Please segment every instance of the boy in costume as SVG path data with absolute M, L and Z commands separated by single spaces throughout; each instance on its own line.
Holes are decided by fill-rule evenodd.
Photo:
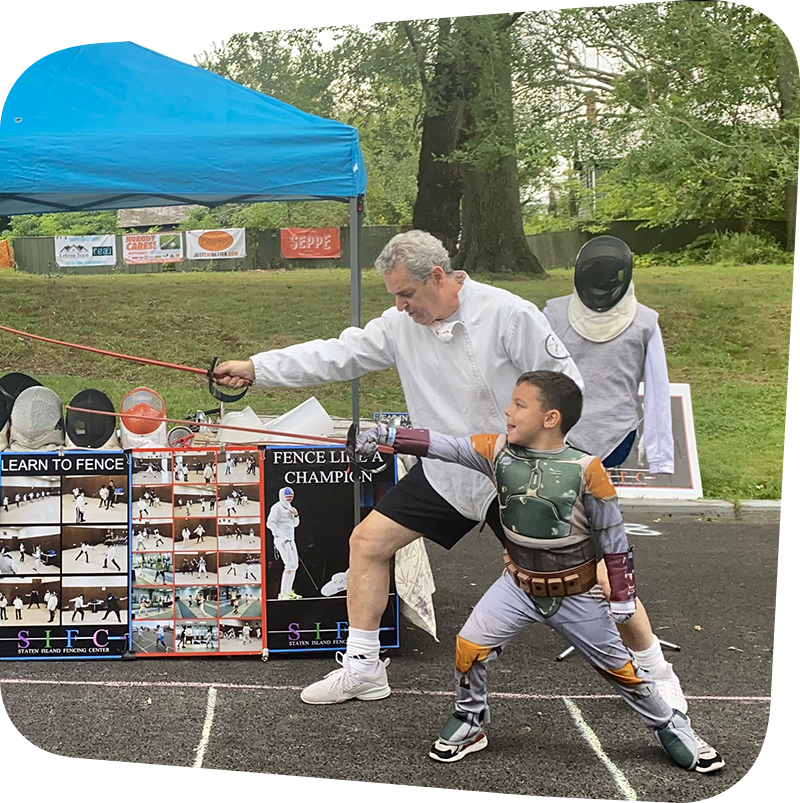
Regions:
M 456 646 L 456 707 L 428 754 L 434 760 L 451 763 L 488 746 L 484 728 L 489 722 L 486 679 L 487 664 L 528 624 L 543 623 L 564 637 L 610 684 L 655 735 L 672 762 L 685 769 L 708 774 L 725 766 L 720 754 L 695 735 L 688 717 L 665 702 L 647 673 L 634 665 L 614 625 L 628 620 L 636 610 L 633 562 L 614 488 L 598 458 L 564 444 L 565 434 L 577 423 L 582 411 L 582 393 L 574 381 L 563 373 L 536 371 L 520 375 L 506 411 L 507 433 L 456 438 L 424 429 L 393 429 L 382 424 L 358 437 L 358 452 L 371 457 L 379 444 L 393 446 L 397 452 L 457 463 L 487 475 L 497 487 L 507 569 L 481 598 L 458 636 Z M 605 559 L 611 592 L 607 603 L 598 592 L 596 570 L 598 556 Z

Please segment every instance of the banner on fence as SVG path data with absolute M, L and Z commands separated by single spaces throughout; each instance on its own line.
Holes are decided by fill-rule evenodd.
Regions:
M 177 232 L 170 233 L 153 233 L 131 234 L 123 236 L 123 249 L 124 263 L 129 264 L 175 263 L 183 261 L 183 244 L 181 234 Z
M 128 456 L 121 452 L 52 452 L 20 453 L 4 452 L 0 457 L 0 659 L 119 658 L 128 649 L 130 622 L 130 593 L 128 560 L 130 516 L 130 472 Z
M 192 230 L 186 232 L 186 252 L 188 260 L 207 259 L 220 259 L 241 258 L 246 256 L 245 229 L 240 227 L 235 229 L 213 230 L 209 231 L 203 230 Z
M 91 236 L 58 236 L 54 238 L 56 261 L 59 266 L 65 267 L 111 265 L 116 265 L 115 235 L 93 235 Z
M 341 256 L 340 230 L 337 226 L 325 228 L 281 228 L 281 252 L 283 257 L 289 259 L 322 258 L 337 258 Z

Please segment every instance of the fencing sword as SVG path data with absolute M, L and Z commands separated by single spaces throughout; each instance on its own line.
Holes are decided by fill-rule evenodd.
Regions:
M 208 427 L 216 429 L 224 429 L 286 438 L 292 441 L 296 439 L 327 443 L 344 446 L 349 460 L 360 470 L 370 475 L 385 468 L 385 464 L 379 469 L 371 471 L 358 464 L 355 449 L 355 429 L 353 424 L 349 430 L 347 439 L 334 438 L 245 427 L 208 422 L 204 422 L 179 419 L 163 418 L 159 416 L 150 416 L 155 420 L 187 426 Z M 140 418 L 148 417 L 135 413 L 122 413 L 106 411 L 94 410 L 66 405 L 64 409 L 84 413 L 109 416 L 121 418 Z M 394 448 L 386 445 L 377 445 L 378 452 L 389 454 L 394 454 Z
M 208 390 L 215 399 L 227 403 L 232 403 L 243 398 L 249 388 L 249 383 L 241 392 L 232 394 L 225 393 L 214 383 L 213 375 L 219 361 L 218 357 L 214 357 L 210 366 L 207 370 L 199 368 L 118 353 L 93 347 L 62 341 L 33 334 L 0 325 L 0 330 L 22 337 L 71 348 L 138 363 L 188 372 L 206 376 L 208 380 Z

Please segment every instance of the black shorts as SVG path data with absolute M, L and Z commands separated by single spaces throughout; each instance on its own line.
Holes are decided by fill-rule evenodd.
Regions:
M 399 524 L 423 535 L 446 549 L 450 549 L 465 535 L 481 523 L 462 515 L 430 485 L 419 462 L 375 505 L 375 510 Z M 499 504 L 495 496 L 487 512 L 486 523 L 503 543 L 503 538 L 499 515 Z

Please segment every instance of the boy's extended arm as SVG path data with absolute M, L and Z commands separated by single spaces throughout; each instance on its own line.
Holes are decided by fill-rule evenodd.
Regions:
M 357 436 L 356 452 L 367 457 L 373 457 L 377 452 L 378 445 L 388 445 L 393 447 L 397 453 L 429 458 L 459 464 L 482 473 L 490 477 L 495 476 L 490 455 L 498 435 L 480 435 L 457 438 L 426 429 L 391 428 L 382 423 L 377 426 Z
M 635 601 L 636 597 L 632 550 L 629 546 L 615 490 L 599 459 L 595 458 L 585 470 L 586 485 L 583 500 L 593 540 L 604 559 L 607 569 L 610 588 L 610 604 L 612 617 L 619 623 L 627 622 L 635 611 Z

